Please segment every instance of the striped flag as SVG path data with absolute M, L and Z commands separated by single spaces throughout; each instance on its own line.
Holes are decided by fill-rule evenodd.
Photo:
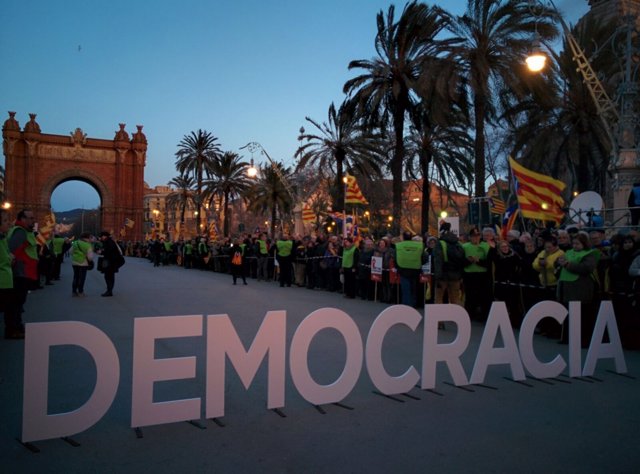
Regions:
M 38 228 L 38 234 L 36 237 L 37 242 L 43 247 L 51 237 L 51 235 L 55 228 L 55 214 L 51 211 L 45 218 L 44 224 Z
M 302 215 L 302 219 L 304 224 L 306 224 L 311 223 L 315 221 L 316 217 L 313 211 L 310 207 L 309 205 L 305 204 L 304 206 L 303 204 Z
M 490 197 L 489 200 L 489 204 L 490 212 L 493 214 L 501 215 L 505 213 L 506 209 L 506 205 L 504 201 L 501 199 L 497 197 Z
M 513 175 L 516 188 L 516 193 L 521 213 L 523 217 L 550 221 L 561 222 L 564 217 L 564 200 L 561 195 L 566 186 L 563 182 L 546 175 L 535 172 L 524 167 L 514 160 L 513 158 L 509 157 L 509 162 Z
M 128 218 L 125 218 L 125 223 L 124 225 L 129 228 L 133 228 L 136 222 Z
M 358 185 L 354 176 L 346 174 L 346 186 L 345 203 L 356 204 L 368 204 L 368 202 L 363 195 Z
M 501 230 L 501 238 L 505 241 L 507 237 L 507 234 L 513 227 L 517 219 L 519 211 L 518 207 L 515 205 L 510 207 L 505 211 L 503 221 L 503 226 Z

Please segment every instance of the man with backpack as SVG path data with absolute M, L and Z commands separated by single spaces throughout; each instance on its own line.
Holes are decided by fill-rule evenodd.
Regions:
M 451 224 L 444 222 L 440 228 L 440 237 L 433 251 L 433 270 L 435 281 L 435 304 L 443 304 L 445 299 L 444 297 L 446 293 L 450 304 L 462 305 L 461 292 L 461 285 L 465 261 L 464 250 L 456 234 L 451 231 Z

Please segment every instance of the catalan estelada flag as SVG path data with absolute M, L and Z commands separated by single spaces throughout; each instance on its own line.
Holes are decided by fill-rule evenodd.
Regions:
M 489 200 L 489 204 L 490 212 L 493 214 L 501 215 L 505 213 L 506 209 L 506 205 L 504 201 L 501 199 L 497 197 L 490 197 Z
M 509 162 L 512 172 L 516 189 L 516 193 L 521 214 L 523 217 L 548 221 L 561 222 L 564 217 L 565 213 L 562 209 L 564 206 L 564 200 L 561 195 L 566 186 L 563 182 L 546 175 L 532 171 L 524 167 L 517 162 L 513 158 L 509 157 Z
M 503 226 L 501 230 L 501 238 L 506 241 L 508 232 L 513 228 L 517 218 L 519 212 L 519 208 L 515 205 L 513 205 L 506 210 L 504 214 L 503 222 Z
M 346 174 L 346 186 L 345 203 L 356 204 L 368 204 L 368 202 L 363 195 L 358 185 L 354 176 Z
M 304 224 L 306 224 L 314 222 L 316 218 L 316 216 L 310 206 L 306 204 L 304 206 L 303 204 L 302 215 L 302 219 Z

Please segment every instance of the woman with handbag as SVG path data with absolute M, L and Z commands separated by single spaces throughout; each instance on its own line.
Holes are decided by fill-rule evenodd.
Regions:
M 73 273 L 72 290 L 72 297 L 84 296 L 84 287 L 87 271 L 88 270 L 93 268 L 93 250 L 92 245 L 90 242 L 90 234 L 85 232 L 81 234 L 80 239 L 73 242 L 71 248 L 71 253 Z
M 102 231 L 100 234 L 100 240 L 102 244 L 101 256 L 98 269 L 103 273 L 107 289 L 101 296 L 105 297 L 109 297 L 113 296 L 113 289 L 115 282 L 115 273 L 119 271 L 117 270 L 126 262 L 118 245 L 111 237 L 110 233 L 106 231 Z

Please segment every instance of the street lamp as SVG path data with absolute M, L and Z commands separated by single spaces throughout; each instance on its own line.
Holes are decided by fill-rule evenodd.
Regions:
M 7 210 L 11 209 L 12 205 L 9 201 L 5 201 L 2 205 L 2 208 L 6 210 Z
M 254 161 L 251 157 L 249 169 L 248 167 L 247 170 L 247 176 L 251 178 L 255 178 L 256 177 L 258 173 L 258 169 L 254 166 Z
M 537 38 L 533 43 L 530 54 L 527 57 L 525 61 L 529 70 L 532 72 L 538 72 L 542 71 L 545 67 L 546 63 L 546 55 L 542 51 L 540 44 L 540 42 Z

